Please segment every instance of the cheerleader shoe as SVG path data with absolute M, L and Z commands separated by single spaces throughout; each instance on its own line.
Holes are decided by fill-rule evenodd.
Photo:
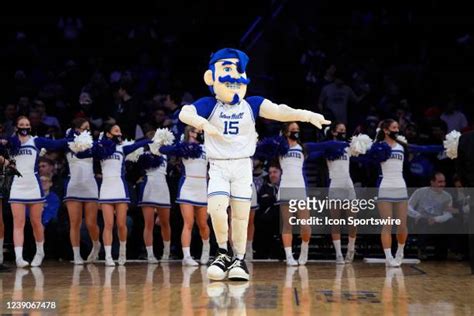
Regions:
M 184 259 L 183 257 L 182 264 L 184 266 L 198 266 L 199 264 L 199 263 L 195 261 L 192 257 L 185 257 Z
M 33 267 L 37 267 L 41 266 L 42 262 L 44 258 L 44 254 L 35 254 L 35 255 L 32 262 L 31 261 L 31 266 Z
M 231 258 L 228 254 L 227 250 L 223 249 L 219 249 L 216 257 L 208 268 L 207 271 L 207 275 L 210 280 L 215 280 L 217 281 L 225 279 L 227 277 L 229 268 L 232 264 Z
M 152 256 L 150 257 L 148 257 L 147 260 L 148 264 L 158 264 L 159 262 L 159 261 L 156 257 Z
M 230 265 L 228 276 L 229 280 L 236 281 L 248 281 L 249 279 L 249 272 L 246 264 L 245 261 L 237 258 L 238 259 L 235 259 L 231 266 Z
M 24 268 L 30 265 L 29 264 L 29 263 L 22 258 L 18 259 L 16 259 L 16 266 L 19 268 Z
M 82 265 L 84 264 L 84 260 L 81 258 L 75 258 L 73 263 L 75 264 L 73 265 Z
M 386 259 L 385 265 L 387 266 L 385 267 L 400 267 L 400 264 L 396 259 L 392 258 L 388 258 L 390 259 Z
M 126 257 L 123 255 L 119 255 L 118 262 L 119 265 L 122 266 L 126 263 Z
M 105 265 L 108 267 L 115 267 L 115 261 L 114 263 L 113 258 L 110 257 L 106 257 L 105 260 Z
M 203 247 L 203 248 L 200 260 L 200 264 L 205 265 L 207 265 L 209 261 L 209 248 L 207 248 Z
M 308 257 L 308 252 L 306 251 L 302 251 L 300 254 L 298 261 L 298 264 L 301 265 L 305 265 L 307 263 Z
M 286 265 L 289 266 L 298 266 L 298 262 L 292 257 L 288 257 L 286 260 Z
M 170 260 L 169 254 L 163 254 L 160 260 L 161 261 L 163 262 L 164 261 L 166 262 Z
M 403 262 L 404 256 L 404 254 L 402 253 L 398 253 L 398 251 L 395 257 L 395 260 L 398 265 L 401 266 Z
M 355 251 L 350 251 L 348 250 L 346 254 L 345 261 L 345 263 L 349 264 L 353 262 L 355 254 Z
M 101 245 L 99 242 L 98 245 L 94 246 L 93 247 L 86 261 L 88 263 L 92 263 L 97 262 L 99 258 L 99 254 L 101 246 Z
M 344 257 L 341 254 L 340 256 L 336 256 L 336 265 L 344 265 L 345 263 Z

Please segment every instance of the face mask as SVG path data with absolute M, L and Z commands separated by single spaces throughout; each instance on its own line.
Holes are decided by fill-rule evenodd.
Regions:
M 115 135 L 112 137 L 112 141 L 117 144 L 120 144 L 122 141 L 122 136 L 119 136 Z
M 22 136 L 26 136 L 30 134 L 31 132 L 31 128 L 17 128 L 17 134 Z
M 339 133 L 336 135 L 336 139 L 339 141 L 346 141 L 346 133 Z
M 399 132 L 391 131 L 390 130 L 389 137 L 392 138 L 394 140 L 396 140 L 399 135 L 400 135 Z
M 299 140 L 299 132 L 290 132 L 289 138 L 293 140 Z
M 196 140 L 198 143 L 203 144 L 204 142 L 204 137 L 203 133 L 197 133 Z

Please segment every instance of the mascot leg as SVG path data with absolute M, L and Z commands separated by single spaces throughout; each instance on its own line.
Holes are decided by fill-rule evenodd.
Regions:
M 246 252 L 247 230 L 251 205 L 250 201 L 231 200 L 232 218 L 231 224 L 232 226 L 232 239 L 236 253 L 236 257 L 241 260 L 243 260 Z

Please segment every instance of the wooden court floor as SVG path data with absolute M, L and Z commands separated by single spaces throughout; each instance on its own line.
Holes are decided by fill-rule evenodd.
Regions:
M 311 263 L 302 267 L 288 268 L 282 263 L 265 263 L 261 262 L 249 264 L 252 277 L 251 282 L 209 282 L 205 276 L 206 267 L 182 267 L 180 262 L 164 263 L 157 265 L 149 265 L 142 263 L 130 263 L 123 267 L 107 268 L 101 264 L 80 266 L 64 263 L 46 262 L 42 268 L 15 269 L 0 274 L 0 300 L 3 314 L 26 313 L 37 314 L 135 315 L 314 315 L 474 315 L 474 280 L 466 263 L 440 262 L 421 263 L 415 266 L 406 265 L 401 268 L 387 268 L 382 264 L 367 264 L 359 261 L 351 265 L 339 266 L 329 263 Z M 31 305 L 26 309 L 15 309 L 13 302 L 39 302 L 51 302 L 48 309 L 36 309 Z M 53 301 L 56 308 L 51 308 Z

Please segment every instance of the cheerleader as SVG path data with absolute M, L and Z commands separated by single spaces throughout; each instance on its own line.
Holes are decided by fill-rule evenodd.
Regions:
M 99 192 L 99 199 L 104 219 L 104 224 L 103 239 L 106 257 L 105 258 L 105 266 L 115 266 L 112 256 L 111 251 L 113 237 L 112 233 L 114 224 L 114 212 L 116 217 L 120 247 L 118 263 L 123 266 L 126 262 L 126 252 L 127 230 L 126 224 L 128 205 L 130 202 L 128 187 L 124 177 L 125 169 L 125 156 L 151 142 L 148 139 L 136 142 L 130 145 L 123 145 L 121 128 L 117 125 L 107 125 L 104 130 L 100 141 L 94 144 L 92 149 L 93 155 L 100 160 L 102 171 L 102 181 Z
M 397 228 L 397 235 L 398 247 L 394 258 L 391 251 L 392 239 L 391 233 L 392 229 L 392 225 L 385 225 L 382 230 L 381 235 L 381 240 L 386 259 L 386 265 L 390 267 L 400 267 L 404 256 L 404 247 L 408 236 L 407 227 L 407 214 L 408 208 L 407 204 L 408 196 L 406 184 L 403 175 L 403 168 L 406 150 L 406 145 L 397 139 L 399 132 L 399 125 L 394 119 L 386 119 L 380 123 L 375 142 L 370 151 L 371 155 L 372 153 L 385 151 L 387 154 L 379 159 L 381 168 L 382 176 L 380 180 L 378 193 L 377 204 L 381 218 L 393 218 L 393 212 L 400 221 L 400 225 Z
M 153 242 L 154 214 L 156 208 L 158 215 L 156 223 L 160 225 L 164 247 L 161 259 L 163 261 L 169 260 L 170 252 L 171 235 L 170 218 L 170 211 L 171 205 L 170 198 L 170 194 L 166 179 L 167 169 L 167 155 L 156 155 L 147 150 L 138 158 L 138 164 L 145 170 L 146 174 L 143 181 L 140 186 L 139 193 L 139 200 L 138 204 L 142 209 L 144 220 L 144 229 L 143 236 L 147 252 L 147 261 L 152 264 L 159 263 L 155 257 L 153 251 Z
M 305 157 L 303 152 L 303 148 L 299 140 L 299 134 L 300 130 L 299 125 L 295 122 L 290 122 L 283 125 L 282 133 L 288 145 L 288 150 L 286 154 L 280 155 L 279 160 L 282 173 L 277 202 L 280 206 L 283 223 L 282 239 L 286 257 L 287 266 L 295 266 L 299 264 L 303 265 L 307 263 L 309 244 L 311 233 L 311 227 L 308 225 L 302 225 L 300 229 L 302 242 L 300 255 L 298 261 L 295 260 L 292 253 L 292 236 L 291 227 L 289 224 L 290 211 L 289 213 L 289 200 L 292 199 L 302 200 L 306 199 L 306 188 L 305 179 L 303 175 L 303 168 Z M 309 210 L 298 210 L 297 214 L 299 218 L 309 218 Z
M 36 244 L 36 253 L 30 266 L 36 267 L 40 266 L 44 258 L 44 229 L 41 221 L 42 217 L 43 206 L 45 199 L 39 180 L 38 167 L 39 152 L 43 148 L 51 150 L 63 150 L 67 148 L 67 140 L 52 140 L 44 138 L 31 136 L 31 125 L 29 119 L 21 115 L 16 122 L 16 135 L 12 137 L 8 140 L 8 146 L 11 156 L 16 162 L 17 169 L 22 174 L 21 178 L 17 175 L 14 177 L 11 189 L 9 201 L 12 207 L 14 231 L 13 236 L 15 249 L 16 263 L 17 267 L 25 267 L 29 265 L 23 258 L 24 229 L 26 213 L 26 206 L 30 211 L 30 219 Z
M 188 147 L 187 153 L 178 154 L 179 150 L 176 150 L 176 146 L 165 146 L 160 148 L 160 151 L 169 155 L 174 154 L 183 158 L 182 161 L 184 168 L 179 185 L 178 194 L 176 202 L 180 205 L 181 212 L 184 222 L 181 237 L 183 256 L 183 265 L 192 266 L 197 266 L 198 264 L 190 255 L 191 236 L 195 218 L 203 244 L 200 262 L 202 264 L 207 264 L 209 260 L 210 245 L 209 242 L 210 230 L 207 222 L 208 218 L 207 213 L 207 168 L 208 162 L 205 154 L 203 145 L 198 145 L 203 143 L 203 133 L 190 126 L 186 126 L 184 133 L 184 144 L 196 144 Z M 191 150 L 194 146 L 197 150 Z
M 100 230 L 97 224 L 98 202 L 98 186 L 94 175 L 92 154 L 86 158 L 83 153 L 80 159 L 74 152 L 68 151 L 66 155 L 69 169 L 69 176 L 66 183 L 65 195 L 64 199 L 68 212 L 70 223 L 70 239 L 74 255 L 74 264 L 84 264 L 80 254 L 80 229 L 84 210 L 86 224 L 93 246 L 86 262 L 93 262 L 97 261 L 101 245 L 99 241 Z M 67 138 L 71 139 L 82 132 L 90 130 L 90 124 L 85 118 L 77 118 L 72 122 L 73 128 L 68 133 Z

